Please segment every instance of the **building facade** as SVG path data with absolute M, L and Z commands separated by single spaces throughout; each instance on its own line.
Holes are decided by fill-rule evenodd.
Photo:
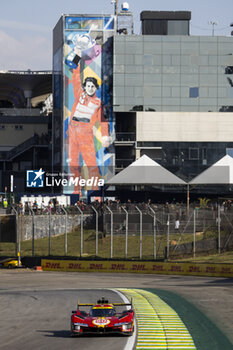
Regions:
M 144 154 L 150 157 L 175 174 L 188 181 L 203 171 L 226 154 L 233 154 L 233 37 L 197 36 L 189 36 L 189 28 L 190 12 L 171 12 L 143 11 L 141 15 L 143 35 L 133 35 L 123 28 L 116 28 L 117 19 L 113 16 L 81 15 L 63 15 L 54 30 L 54 116 L 53 121 L 54 139 L 53 166 L 62 168 L 66 173 L 75 172 L 75 167 L 80 167 L 79 176 L 85 177 L 85 165 L 98 167 L 99 176 L 105 179 L 120 171 Z M 104 129 L 102 122 L 107 122 L 106 135 L 101 131 L 98 138 L 98 127 L 92 128 L 90 141 L 85 130 L 75 136 L 69 130 L 72 121 L 87 123 L 91 120 L 80 120 L 81 110 L 76 107 L 82 104 L 80 97 L 74 87 L 75 69 L 79 69 L 80 88 L 84 91 L 85 77 L 95 77 L 98 86 L 95 97 L 101 100 L 103 119 L 99 121 L 100 129 Z M 70 146 L 75 137 L 87 144 L 82 148 L 78 141 L 74 149 Z M 82 35 L 89 36 L 81 51 L 80 39 Z M 72 158 L 76 156 L 72 150 L 76 149 L 80 156 L 76 163 L 72 164 Z M 103 136 L 109 136 L 111 140 L 107 146 L 103 144 Z M 79 189 L 71 188 L 68 193 L 80 193 Z M 94 154 L 95 160 L 85 156 L 88 152 Z M 92 143 L 91 138 L 95 141 L 92 150 L 87 147 Z M 92 49 L 99 44 L 99 50 Z M 105 170 L 101 172 L 102 165 Z
M 113 86 L 113 108 L 116 120 L 116 170 L 118 171 L 140 156 L 146 154 L 176 174 L 188 180 L 194 177 L 226 154 L 232 154 L 233 142 L 232 134 L 233 130 L 233 37 L 191 36 L 184 29 L 184 35 L 119 35 L 114 37 Z M 161 20 L 161 13 L 154 12 L 154 22 Z

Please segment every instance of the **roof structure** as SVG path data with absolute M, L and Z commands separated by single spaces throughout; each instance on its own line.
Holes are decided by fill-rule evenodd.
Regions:
M 189 184 L 233 184 L 233 159 L 230 155 L 226 155 L 203 172 L 190 181 Z
M 26 94 L 29 90 L 31 93 L 30 97 L 37 97 L 43 95 L 49 95 L 52 91 L 52 71 L 29 71 L 0 71 L 0 100 L 5 100 L 11 102 L 15 108 L 21 108 L 25 107 L 26 101 Z
M 169 171 L 147 156 L 143 154 L 143 156 L 134 162 L 111 179 L 106 182 L 106 185 L 147 185 L 166 184 L 166 185 L 173 184 L 184 185 L 187 183 Z

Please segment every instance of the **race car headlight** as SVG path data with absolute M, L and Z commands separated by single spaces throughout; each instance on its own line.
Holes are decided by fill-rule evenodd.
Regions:
M 123 331 L 127 331 L 132 329 L 132 323 L 127 323 L 123 325 L 122 324 L 122 329 Z
M 130 325 L 130 329 L 132 327 L 132 323 L 124 322 L 120 323 L 116 323 L 113 325 L 117 327 L 121 326 L 125 326 Z
M 75 323 L 73 324 L 76 330 L 76 327 L 88 327 L 88 324 L 82 323 Z

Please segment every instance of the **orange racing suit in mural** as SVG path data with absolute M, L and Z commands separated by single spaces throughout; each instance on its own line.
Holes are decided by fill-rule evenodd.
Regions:
M 102 143 L 103 147 L 107 147 L 108 131 L 108 124 L 103 115 L 103 107 L 100 100 L 96 95 L 96 91 L 99 87 L 96 79 L 92 77 L 87 77 L 84 82 L 82 88 L 80 72 L 80 65 L 78 65 L 77 69 L 73 69 L 73 75 L 72 79 L 74 95 L 75 100 L 71 112 L 70 121 L 68 129 L 68 154 L 70 170 L 73 177 L 84 177 L 83 172 L 81 175 L 81 167 L 86 169 L 88 178 L 95 177 L 101 178 L 96 159 L 96 151 L 94 141 L 94 127 L 98 132 L 98 140 Z M 75 186 L 74 193 L 80 193 L 78 186 Z M 99 189 L 97 187 L 91 189 Z

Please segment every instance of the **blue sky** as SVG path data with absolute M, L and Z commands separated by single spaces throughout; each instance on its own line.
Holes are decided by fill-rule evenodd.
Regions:
M 114 6 L 110 0 L 86 0 L 82 1 L 74 0 L 42 0 L 38 1 L 32 0 L 15 0 L 7 1 L 1 1 L 0 22 L 0 43 L 1 47 L 0 64 L 0 70 L 48 70 L 52 69 L 52 35 L 53 29 L 62 14 L 113 14 L 114 10 Z M 161 1 L 151 0 L 132 0 L 127 2 L 129 3 L 131 12 L 134 14 L 134 24 L 135 34 L 140 34 L 140 13 L 145 10 L 152 11 L 191 11 L 192 15 L 190 29 L 190 35 L 212 35 L 212 26 L 207 22 L 216 20 L 219 24 L 215 26 L 215 35 L 224 36 L 229 36 L 233 27 L 229 27 L 233 20 L 233 0 L 165 0 Z M 119 9 L 123 1 L 119 1 Z

